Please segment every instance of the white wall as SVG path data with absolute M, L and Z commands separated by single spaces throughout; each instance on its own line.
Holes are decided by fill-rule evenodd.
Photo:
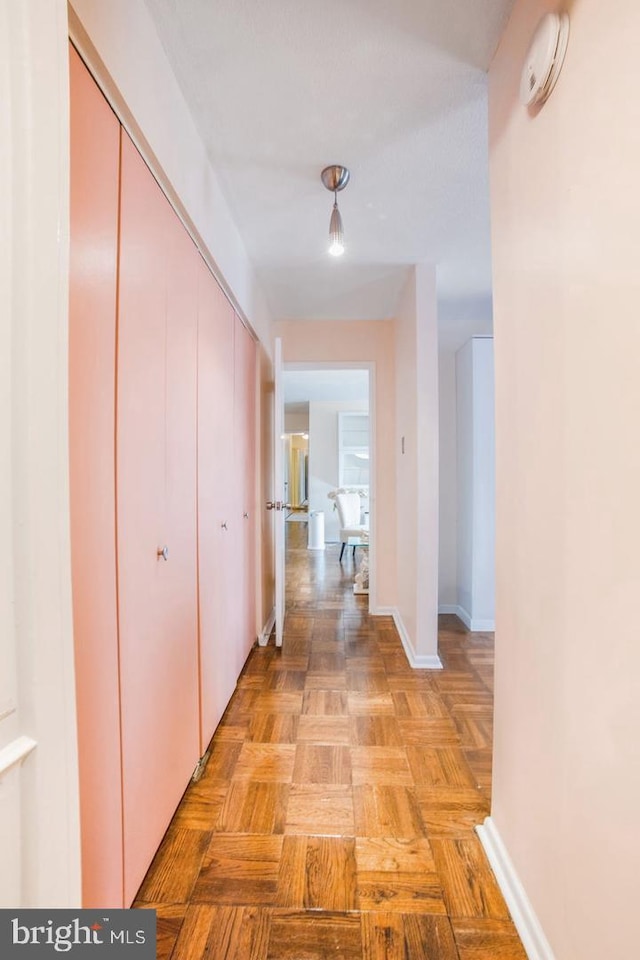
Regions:
M 473 335 L 492 335 L 492 298 L 477 298 L 472 300 L 438 301 L 438 336 L 439 430 L 439 574 L 438 599 L 440 612 L 454 612 L 457 605 L 457 490 L 456 394 L 455 353 Z
M 457 605 L 470 616 L 473 605 L 473 571 L 474 559 L 473 555 L 474 487 L 474 423 L 473 358 L 473 341 L 469 340 L 456 354 L 456 429 L 457 453 Z
M 266 348 L 271 351 L 270 315 L 261 289 L 201 139 L 171 68 L 144 0 L 70 0 L 70 21 L 72 37 L 151 168 L 202 250 L 224 288 L 231 296 Z
M 457 439 L 457 535 L 457 612 L 470 630 L 493 630 L 495 626 L 495 449 L 493 338 L 472 338 L 456 353 Z
M 402 294 L 396 318 L 396 498 L 398 575 L 397 580 L 397 624 L 409 658 L 415 666 L 439 666 L 437 653 L 438 515 L 438 344 L 435 269 L 427 265 L 418 265 L 411 270 Z
M 68 182 L 69 161 L 67 12 L 65 0 L 0 0 L 0 195 L 0 287 L 2 294 L 0 337 L 0 621 L 0 906 L 77 906 L 80 902 L 79 823 L 68 504 L 67 366 L 69 205 Z M 6 768 L 29 739 L 37 743 L 23 763 Z
M 333 509 L 333 501 L 326 495 L 338 487 L 339 470 L 338 459 L 338 412 L 366 412 L 369 405 L 365 402 L 339 401 L 310 401 L 309 406 L 309 509 L 323 511 L 325 515 L 325 540 L 330 543 L 339 540 L 339 524 L 337 512 Z
M 495 384 L 493 338 L 473 338 L 473 458 L 474 462 L 473 485 L 473 590 L 471 616 L 473 628 L 491 630 L 495 628 Z
M 556 88 L 541 111 L 528 111 L 518 103 L 519 77 L 532 34 L 551 2 L 518 0 L 490 71 L 491 212 L 493 241 L 496 375 L 497 531 L 496 662 L 493 822 L 551 947 L 534 955 L 559 960 L 621 960 L 638 955 L 638 865 L 640 861 L 640 646 L 635 618 L 640 594 L 640 444 L 638 440 L 640 329 L 639 315 L 640 129 L 636 91 L 640 10 L 637 0 L 577 0 L 570 4 L 571 25 L 567 57 Z

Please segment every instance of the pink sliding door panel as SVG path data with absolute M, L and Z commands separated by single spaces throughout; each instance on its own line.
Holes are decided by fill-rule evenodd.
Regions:
M 193 319 L 185 315 L 194 307 L 187 287 L 196 285 L 188 260 L 196 252 L 177 240 L 175 215 L 129 138 L 122 134 L 120 282 L 119 286 L 117 480 L 119 613 L 120 619 L 125 905 L 133 899 L 198 759 L 197 691 L 197 642 L 195 632 L 195 454 L 194 432 L 195 367 L 188 354 L 195 345 Z M 176 329 L 182 321 L 186 328 L 185 344 L 177 348 Z M 176 514 L 179 497 L 183 497 L 181 523 Z
M 186 785 L 199 753 L 198 631 L 197 620 L 197 346 L 199 252 L 173 212 L 165 239 L 171 267 L 167 274 L 166 431 L 166 539 L 169 552 L 166 565 L 171 575 L 165 596 L 164 628 L 167 638 L 167 667 L 177 686 L 173 708 L 175 715 L 167 735 L 166 747 L 170 756 L 182 759 L 182 790 Z
M 238 674 L 234 634 L 234 612 L 236 581 L 233 559 L 243 529 L 237 515 L 233 465 L 233 442 L 234 312 L 203 261 L 200 267 L 198 290 L 199 307 L 198 320 L 198 521 L 201 750 L 204 751 L 234 690 Z
M 116 577 L 115 446 L 116 285 L 120 124 L 74 49 L 70 48 L 71 131 L 69 361 L 69 421 L 71 536 L 82 853 L 82 904 L 86 907 L 123 907 L 122 819 Z

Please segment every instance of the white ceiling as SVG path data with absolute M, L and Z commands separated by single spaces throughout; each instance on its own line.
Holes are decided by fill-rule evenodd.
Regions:
M 513 0 L 323 0 L 145 0 L 197 124 L 276 319 L 384 318 L 392 315 L 409 265 L 420 261 L 437 264 L 439 297 L 444 300 L 487 299 L 490 289 L 486 71 Z M 326 253 L 332 197 L 320 183 L 320 170 L 331 162 L 349 166 L 352 180 L 339 197 L 348 250 L 337 260 Z
M 326 400 L 351 402 L 358 401 L 368 401 L 369 393 L 369 374 L 367 369 L 317 369 L 313 370 L 283 370 L 283 387 L 284 399 L 286 407 L 310 401 L 322 401 Z

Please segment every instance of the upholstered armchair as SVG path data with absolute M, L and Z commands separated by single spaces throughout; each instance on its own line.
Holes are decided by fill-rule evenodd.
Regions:
M 368 535 L 368 527 L 361 522 L 361 498 L 359 493 L 336 493 L 335 498 L 335 504 L 339 519 L 340 529 L 339 534 L 342 545 L 339 558 L 341 562 L 349 538 L 367 539 Z

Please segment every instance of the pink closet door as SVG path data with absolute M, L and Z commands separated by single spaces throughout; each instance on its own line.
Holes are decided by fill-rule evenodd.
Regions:
M 201 748 L 204 752 L 233 692 L 237 678 L 237 659 L 235 655 L 234 605 L 237 586 L 233 558 L 242 529 L 235 507 L 233 451 L 234 312 L 203 261 L 200 268 L 199 284 L 198 363 L 198 526 Z
M 122 821 L 115 528 L 115 414 L 116 284 L 120 125 L 73 47 L 70 51 L 71 148 L 70 214 L 71 218 L 69 330 L 69 415 L 71 542 L 80 790 L 82 869 L 82 904 L 86 907 L 123 907 Z
M 198 759 L 197 698 L 197 655 L 194 592 L 185 588 L 190 567 L 189 540 L 195 553 L 193 466 L 187 461 L 194 454 L 193 427 L 187 421 L 195 369 L 176 348 L 176 325 L 183 306 L 188 309 L 189 297 L 182 299 L 181 286 L 194 281 L 184 262 L 188 250 L 175 241 L 175 215 L 128 137 L 123 132 L 121 170 L 121 227 L 118 341 L 117 478 L 118 554 L 124 831 L 124 900 L 128 906 L 136 893 Z M 176 519 L 176 503 L 183 494 L 184 529 Z M 187 340 L 192 339 L 192 321 L 182 316 L 188 332 Z M 180 474 L 178 460 L 184 456 L 184 474 Z M 167 561 L 157 554 L 166 546 Z M 178 386 L 183 375 L 186 386 Z
M 166 479 L 166 535 L 169 552 L 166 566 L 171 574 L 164 599 L 164 627 L 167 643 L 169 677 L 176 678 L 180 688 L 174 690 L 173 708 L 174 716 L 166 734 L 166 746 L 169 756 L 181 759 L 181 782 L 176 784 L 177 798 L 174 808 L 186 786 L 199 757 L 199 690 L 197 604 L 197 348 L 199 252 L 172 210 L 166 237 L 170 267 L 167 276 L 166 429 L 165 473 Z
M 236 652 L 236 669 L 239 673 L 256 638 L 255 558 L 256 486 L 255 453 L 255 367 L 256 359 L 255 342 L 249 332 L 236 314 L 235 321 L 235 417 L 235 463 L 237 500 L 236 507 L 238 515 L 242 520 L 242 536 L 239 542 L 239 552 L 235 559 L 238 572 L 237 595 L 237 610 L 238 640 Z

